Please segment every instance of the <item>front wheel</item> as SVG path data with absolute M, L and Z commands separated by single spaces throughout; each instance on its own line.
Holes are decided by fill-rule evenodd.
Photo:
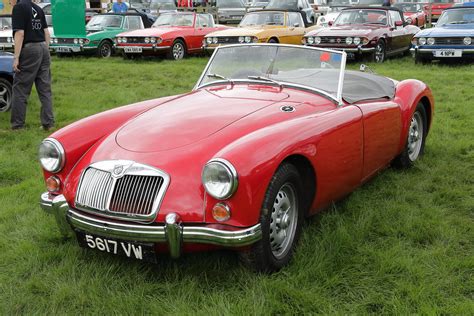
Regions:
M 383 40 L 379 40 L 376 45 L 375 50 L 373 54 L 373 61 L 377 63 L 381 63 L 384 62 L 385 58 L 385 43 Z
M 286 163 L 280 166 L 272 178 L 267 190 L 262 207 L 260 217 L 260 221 L 262 232 L 262 239 L 253 245 L 247 250 L 241 252 L 241 257 L 243 264 L 257 271 L 266 272 L 271 272 L 279 270 L 287 264 L 291 259 L 301 231 L 301 227 L 303 219 L 302 200 L 302 184 L 300 176 L 297 170 L 293 165 Z
M 168 58 L 175 60 L 179 60 L 184 58 L 186 55 L 186 47 L 183 41 L 179 39 L 178 39 L 174 41 L 173 45 L 172 45 L 168 54 Z
M 418 103 L 415 111 L 411 119 L 408 134 L 407 141 L 404 149 L 401 154 L 394 159 L 394 166 L 404 168 L 410 167 L 424 152 L 425 141 L 427 133 L 427 115 L 422 103 Z
M 12 84 L 11 82 L 4 78 L 0 78 L 0 112 L 5 112 L 9 110 L 11 106 L 12 96 Z
M 112 49 L 113 51 L 112 44 L 108 41 L 104 41 L 100 43 L 98 47 L 98 51 L 97 53 L 99 57 L 103 58 L 107 58 L 111 56 L 112 54 Z

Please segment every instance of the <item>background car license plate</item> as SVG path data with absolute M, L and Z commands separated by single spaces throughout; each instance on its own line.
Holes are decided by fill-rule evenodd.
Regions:
M 124 51 L 127 53 L 142 53 L 142 47 L 126 47 L 125 46 Z
M 156 263 L 156 257 L 153 243 L 138 243 L 127 241 L 112 239 L 93 235 L 80 231 L 76 231 L 76 235 L 80 246 L 85 248 L 94 249 L 104 252 L 144 261 Z
M 461 57 L 462 55 L 462 50 L 449 49 L 447 50 L 438 50 L 434 51 L 434 56 L 437 57 Z
M 60 52 L 67 53 L 72 52 L 72 49 L 69 47 L 56 47 L 56 52 Z

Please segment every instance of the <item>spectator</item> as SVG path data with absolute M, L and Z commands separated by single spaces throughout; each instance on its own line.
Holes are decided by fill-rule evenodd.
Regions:
M 128 10 L 128 5 L 127 7 L 126 3 L 122 2 L 122 0 L 117 0 L 117 2 L 114 2 L 112 7 L 112 11 L 115 13 L 126 13 Z
M 40 114 L 41 126 L 44 130 L 48 130 L 54 126 L 54 117 L 52 107 L 51 84 L 50 59 L 49 48 L 50 36 L 44 13 L 40 7 L 29 0 L 23 0 L 17 4 L 17 0 L 10 0 L 10 4 L 13 6 L 12 17 L 12 25 L 15 48 L 14 49 L 14 56 L 13 69 L 16 73 L 13 82 L 11 121 L 11 126 L 13 130 L 24 129 L 27 103 L 34 82 L 41 104 L 41 109 Z
M 396 0 L 384 0 L 382 6 L 389 7 L 393 6 L 392 5 L 395 1 Z

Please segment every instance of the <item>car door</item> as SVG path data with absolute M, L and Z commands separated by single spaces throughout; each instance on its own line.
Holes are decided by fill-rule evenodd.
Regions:
M 132 31 L 133 30 L 142 29 L 144 28 L 142 20 L 140 16 L 126 16 L 126 20 L 125 25 L 129 26 L 128 27 L 128 30 Z
M 295 44 L 296 45 L 300 45 L 301 43 L 302 38 L 305 32 L 304 23 L 303 19 L 300 13 L 298 12 L 288 12 L 286 26 L 287 24 L 287 43 Z
M 400 11 L 389 10 L 390 21 L 389 19 L 392 39 L 392 45 L 391 50 L 394 52 L 398 52 L 406 50 L 409 48 L 411 40 L 411 35 L 408 33 L 405 25 L 399 26 L 394 25 L 397 23 L 404 23 L 404 20 L 401 15 Z
M 383 101 L 379 102 L 371 102 L 356 104 L 362 112 L 363 120 L 363 128 L 364 158 L 362 179 L 364 181 L 369 178 L 382 168 L 384 168 L 398 153 L 400 141 L 402 125 L 401 109 L 398 104 L 392 101 Z
M 192 39 L 189 40 L 188 49 L 189 50 L 200 50 L 202 46 L 202 42 L 204 38 L 204 36 L 208 34 L 210 30 L 209 31 L 210 27 L 209 14 L 196 14 L 194 27 Z

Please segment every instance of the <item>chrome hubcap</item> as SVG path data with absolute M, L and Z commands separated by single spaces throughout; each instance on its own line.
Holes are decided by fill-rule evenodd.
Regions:
M 4 112 L 8 110 L 10 107 L 11 95 L 8 90 L 7 87 L 2 84 L 1 86 L 0 84 L 0 112 Z
M 420 152 L 423 139 L 423 124 L 421 116 L 419 112 L 415 112 L 415 113 L 411 121 L 408 138 L 408 156 L 411 161 L 415 161 L 418 157 Z
M 109 46 L 107 45 L 103 45 L 101 51 L 101 52 L 102 57 L 109 57 L 111 53 L 111 50 Z
M 270 242 L 272 253 L 278 259 L 284 257 L 291 248 L 295 233 L 298 217 L 298 205 L 294 188 L 291 184 L 287 183 L 280 188 L 275 199 L 272 210 L 270 221 Z
M 382 62 L 384 58 L 384 51 L 383 44 L 379 43 L 378 45 L 377 43 L 375 55 L 376 62 Z
M 180 43 L 176 43 L 173 47 L 173 55 L 174 59 L 182 59 L 184 55 L 184 48 L 182 44 Z

